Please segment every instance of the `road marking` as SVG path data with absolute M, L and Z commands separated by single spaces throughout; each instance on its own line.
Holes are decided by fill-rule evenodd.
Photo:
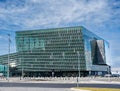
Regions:
M 76 91 L 92 91 L 90 90 L 84 90 L 75 88 L 71 88 L 71 90 Z

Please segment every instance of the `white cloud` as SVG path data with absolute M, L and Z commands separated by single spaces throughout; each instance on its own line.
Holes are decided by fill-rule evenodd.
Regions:
M 120 67 L 120 57 L 119 56 L 115 56 L 111 59 L 115 59 L 111 61 L 113 61 L 112 65 L 115 69 L 115 67 Z
M 113 74 L 120 74 L 120 67 L 115 67 L 117 68 L 112 68 L 111 70 Z
M 0 35 L 0 40 L 6 40 L 7 39 L 6 36 Z
M 21 29 L 23 28 L 31 29 L 32 28 L 46 27 L 46 25 L 49 26 L 53 27 L 56 26 L 61 26 L 66 25 L 70 23 L 74 23 L 78 22 L 79 23 L 83 23 L 83 22 L 87 25 L 88 23 L 101 24 L 109 19 L 111 16 L 109 13 L 108 7 L 109 7 L 107 3 L 108 3 L 107 0 L 89 0 L 91 1 L 83 0 L 79 0 L 81 1 L 75 0 L 68 0 L 67 2 L 64 0 L 29 0 L 31 1 L 26 0 L 22 6 L 18 7 L 17 8 L 16 3 L 20 4 L 22 2 L 18 2 L 17 1 L 13 3 L 11 3 L 10 7 L 6 8 L 0 8 L 0 13 L 2 13 L 0 16 L 1 19 L 9 25 L 6 27 L 11 27 L 10 24 L 11 24 L 15 25 L 12 27 L 17 26 L 21 28 Z M 17 28 L 12 28 L 15 29 Z M 22 25 L 22 28 L 21 27 Z
M 2 39 L 2 36 L 0 36 L 0 39 Z

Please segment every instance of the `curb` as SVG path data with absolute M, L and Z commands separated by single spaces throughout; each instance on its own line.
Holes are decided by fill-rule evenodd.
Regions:
M 90 90 L 84 90 L 75 88 L 71 88 L 71 90 L 76 91 L 92 91 Z

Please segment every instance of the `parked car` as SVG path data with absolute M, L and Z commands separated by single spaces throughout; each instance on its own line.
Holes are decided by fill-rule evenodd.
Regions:
M 120 74 L 112 74 L 112 77 L 120 77 Z
M 112 75 L 111 74 L 108 74 L 104 75 L 104 77 L 112 77 Z

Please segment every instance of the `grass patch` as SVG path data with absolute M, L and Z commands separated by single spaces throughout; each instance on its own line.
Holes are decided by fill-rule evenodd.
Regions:
M 74 89 L 79 89 L 84 91 L 84 90 L 97 91 L 120 91 L 120 89 L 108 88 L 90 88 L 86 87 L 88 88 L 81 87 L 80 88 L 76 88 Z

